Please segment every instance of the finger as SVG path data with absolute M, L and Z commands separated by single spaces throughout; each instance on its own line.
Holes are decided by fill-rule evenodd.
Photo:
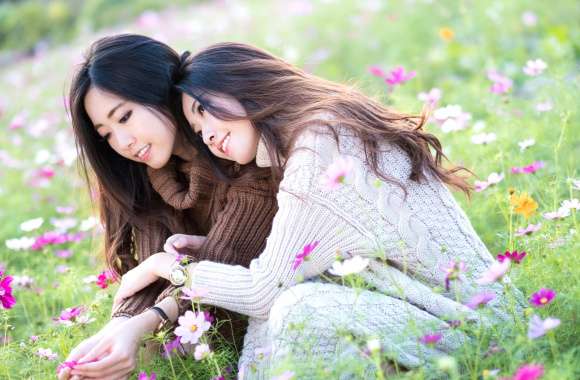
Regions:
M 126 372 L 134 367 L 135 358 L 126 354 L 121 353 L 117 351 L 113 351 L 108 355 L 97 362 L 87 363 L 82 366 L 75 367 L 72 373 L 79 374 L 89 377 L 96 377 L 108 379 L 112 378 L 114 374 L 118 375 Z
M 84 356 L 80 359 L 74 369 L 90 364 L 90 362 L 97 360 L 101 357 L 105 356 L 105 355 L 110 348 L 110 343 L 108 339 L 104 339 L 95 346 Z
M 69 369 L 68 367 L 63 369 L 57 374 L 58 376 L 58 380 L 67 380 L 69 379 L 70 371 L 70 367 Z
M 172 243 L 168 241 L 168 242 L 165 243 L 164 247 L 164 251 L 173 254 L 178 254 L 177 250 L 175 248 Z
M 182 248 L 188 245 L 189 240 L 185 237 L 180 237 L 174 241 L 173 246 L 177 248 Z

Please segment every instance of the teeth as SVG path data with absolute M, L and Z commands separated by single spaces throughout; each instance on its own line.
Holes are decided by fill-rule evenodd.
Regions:
M 222 151 L 224 151 L 224 154 L 227 150 L 227 149 L 229 142 L 230 138 L 230 134 L 228 132 L 228 134 L 224 140 L 223 144 L 222 145 Z
M 137 154 L 138 159 L 139 158 L 143 158 L 141 157 L 146 153 L 150 146 L 150 144 L 147 145 L 139 150 Z

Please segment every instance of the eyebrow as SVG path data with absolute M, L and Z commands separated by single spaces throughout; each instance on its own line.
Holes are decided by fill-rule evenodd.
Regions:
M 122 101 L 110 110 L 107 116 L 108 120 L 109 119 L 113 116 L 117 109 L 126 103 L 126 101 Z M 100 123 L 95 125 L 95 129 L 98 129 L 104 125 Z

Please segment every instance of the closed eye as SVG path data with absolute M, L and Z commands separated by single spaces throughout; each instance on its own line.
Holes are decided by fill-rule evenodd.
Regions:
M 127 122 L 131 116 L 132 115 L 132 111 L 131 110 L 127 112 L 120 118 L 119 123 L 123 124 Z

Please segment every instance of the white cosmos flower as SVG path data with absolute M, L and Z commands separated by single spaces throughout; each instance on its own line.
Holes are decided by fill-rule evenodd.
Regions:
M 22 231 L 29 232 L 37 229 L 42 226 L 43 222 L 44 224 L 44 219 L 40 217 L 28 220 L 20 224 L 20 228 Z
M 332 275 L 344 277 L 345 276 L 352 274 L 360 273 L 362 271 L 367 267 L 369 263 L 369 259 L 361 257 L 357 255 L 350 259 L 347 259 L 341 262 L 339 261 L 335 261 L 329 271 Z
M 533 138 L 529 138 L 519 142 L 518 143 L 521 151 L 523 151 L 532 146 L 535 145 L 535 141 Z
M 15 250 L 26 250 L 30 248 L 35 243 L 35 239 L 34 238 L 26 237 L 23 237 L 19 238 L 9 239 L 5 241 L 5 244 L 8 249 Z

